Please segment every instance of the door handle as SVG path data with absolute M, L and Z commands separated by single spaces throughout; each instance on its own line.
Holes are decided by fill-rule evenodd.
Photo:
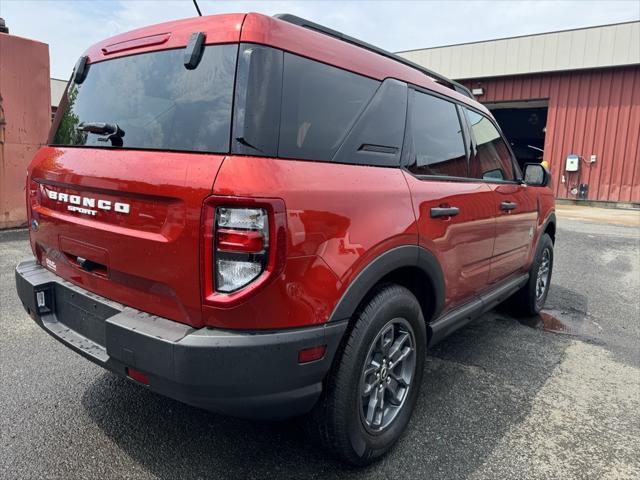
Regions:
M 504 201 L 500 203 L 500 209 L 504 211 L 508 211 L 513 210 L 517 208 L 517 203 L 514 202 Z
M 430 214 L 431 218 L 446 217 L 450 217 L 455 216 L 459 214 L 459 207 L 434 207 L 430 209 Z

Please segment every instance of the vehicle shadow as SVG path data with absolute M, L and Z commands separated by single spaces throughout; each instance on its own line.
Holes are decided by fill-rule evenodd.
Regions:
M 215 415 L 157 395 L 131 382 L 106 373 L 98 376 L 85 392 L 81 403 L 91 418 L 116 445 L 152 475 L 162 479 L 231 478 L 370 478 L 374 477 L 463 479 L 468 477 L 486 460 L 508 430 L 525 419 L 537 394 L 562 359 L 570 339 L 521 324 L 501 309 L 492 311 L 442 342 L 429 352 L 421 394 L 409 429 L 391 453 L 377 464 L 358 470 L 339 463 L 306 438 L 299 421 L 276 423 L 258 423 Z

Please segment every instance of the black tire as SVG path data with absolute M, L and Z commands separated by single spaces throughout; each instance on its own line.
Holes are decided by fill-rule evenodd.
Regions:
M 311 426 L 323 446 L 345 462 L 359 466 L 367 465 L 384 455 L 401 436 L 410 419 L 418 397 L 423 371 L 427 340 L 425 323 L 419 302 L 407 288 L 392 284 L 384 286 L 375 291 L 370 301 L 357 315 L 351 329 L 347 333 L 325 383 L 325 388 L 320 400 L 310 415 Z M 385 403 L 387 414 L 380 410 L 380 397 Z M 379 370 L 372 370 L 377 357 L 381 366 Z M 404 387 L 409 370 L 411 374 L 408 388 Z M 383 426 L 383 420 L 388 413 L 389 425 Z M 365 388 L 366 383 L 377 386 L 373 388 Z M 382 369 L 386 364 L 390 366 L 386 373 Z M 403 355 L 405 360 L 392 362 Z M 366 391 L 372 392 L 369 397 L 365 396 Z M 371 424 L 368 418 L 372 411 Z
M 531 316 L 536 315 L 542 310 L 549 292 L 553 267 L 553 242 L 550 236 L 544 233 L 539 241 L 534 260 L 529 271 L 529 280 L 513 297 L 513 305 L 517 313 L 524 316 Z M 540 280 L 539 273 L 544 274 L 545 264 L 546 266 L 546 280 L 541 295 L 539 290 Z

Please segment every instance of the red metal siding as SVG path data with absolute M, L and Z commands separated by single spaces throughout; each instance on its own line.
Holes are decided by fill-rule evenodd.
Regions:
M 570 191 L 570 186 L 585 183 L 589 184 L 588 200 L 640 203 L 640 65 L 613 69 L 528 75 L 464 81 L 467 86 L 476 87 L 481 84 L 485 94 L 478 99 L 484 103 L 540 99 L 548 99 L 548 113 L 545 143 L 545 159 L 549 162 L 553 177 L 553 189 L 558 198 L 575 198 Z M 568 173 L 564 171 L 565 157 L 572 153 L 580 155 L 587 162 L 592 154 L 597 155 L 597 161 L 593 164 L 581 162 L 579 173 Z M 566 181 L 562 182 L 563 174 Z

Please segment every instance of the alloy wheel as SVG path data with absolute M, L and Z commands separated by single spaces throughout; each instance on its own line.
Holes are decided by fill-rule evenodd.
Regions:
M 363 366 L 360 383 L 360 390 L 359 409 L 362 421 L 367 429 L 375 433 L 386 429 L 393 421 L 401 410 L 407 397 L 414 377 L 416 365 L 415 352 L 415 335 L 412 327 L 405 319 L 397 318 L 387 323 L 376 336 L 371 344 Z
M 536 285 L 536 300 L 541 300 L 544 296 L 548 287 L 550 275 L 551 260 L 551 256 L 549 248 L 545 248 L 542 253 L 542 258 L 538 269 Z

